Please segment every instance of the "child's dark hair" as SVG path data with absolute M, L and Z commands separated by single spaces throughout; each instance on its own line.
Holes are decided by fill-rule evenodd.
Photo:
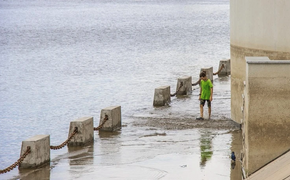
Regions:
M 200 73 L 200 77 L 205 77 L 206 75 L 205 71 L 204 71 Z

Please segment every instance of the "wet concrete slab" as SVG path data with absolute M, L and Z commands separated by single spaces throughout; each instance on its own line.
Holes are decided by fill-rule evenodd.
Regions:
M 67 151 L 53 157 L 50 165 L 34 170 L 21 171 L 19 178 L 24 179 L 97 179 L 171 179 L 199 179 L 204 180 L 211 179 L 224 180 L 229 179 L 233 180 L 241 176 L 238 164 L 233 168 L 230 157 L 231 151 L 238 151 L 241 147 L 240 130 L 233 128 L 230 130 L 226 129 L 204 128 L 198 128 L 179 130 L 144 127 L 129 125 L 124 127 L 118 132 L 96 132 L 95 137 L 95 141 L 90 145 L 83 147 L 68 148 Z

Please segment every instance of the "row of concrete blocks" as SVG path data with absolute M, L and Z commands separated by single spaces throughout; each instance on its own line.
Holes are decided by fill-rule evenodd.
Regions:
M 162 86 L 160 87 L 155 89 L 154 95 L 153 106 L 163 106 L 168 105 L 171 101 L 170 86 Z M 192 77 L 190 76 L 186 76 L 184 77 L 178 78 L 177 82 L 176 91 L 176 95 L 188 95 L 192 94 Z M 224 64 L 224 67 L 218 74 L 219 77 L 224 76 L 229 76 L 231 72 L 230 59 L 226 59 L 228 60 L 221 60 L 219 64 L 219 70 Z M 214 75 L 213 71 L 213 67 L 208 67 L 210 68 L 202 68 L 200 72 L 201 72 L 205 71 L 206 73 L 207 78 L 209 78 L 213 83 L 213 75 Z M 182 83 L 182 87 L 180 89 L 180 87 Z
M 46 163 L 50 162 L 50 135 L 36 135 L 22 142 L 20 157 L 26 152 L 28 146 L 30 147 L 31 151 L 24 159 L 19 166 L 19 168 L 34 168 L 42 165 Z M 70 122 L 70 125 L 68 137 L 73 133 L 77 126 L 78 131 L 67 144 L 69 146 L 81 146 L 92 142 L 94 138 L 94 134 L 93 117 L 85 117 Z M 103 131 L 113 131 L 117 130 L 121 128 L 121 106 L 113 106 L 102 109 L 99 124 L 103 124 L 102 123 L 107 115 L 108 119 L 105 123 L 100 130 Z M 162 106 L 171 101 L 170 96 L 170 86 L 165 86 L 155 89 L 154 102 L 154 106 Z M 176 90 L 178 91 L 175 95 L 186 95 L 192 93 L 192 78 L 190 77 L 178 78 L 177 86 Z M 221 60 L 219 69 L 223 63 L 225 66 L 218 75 L 221 76 L 230 74 L 230 60 Z M 213 81 L 213 67 L 200 69 L 202 71 L 206 71 L 207 77 Z M 181 83 L 184 85 L 179 89 Z
M 34 168 L 42 165 L 46 163 L 50 162 L 50 135 L 36 135 L 22 142 L 20 157 L 26 152 L 28 146 L 30 145 L 31 151 L 25 158 L 19 166 L 20 169 L 29 168 Z M 94 141 L 94 132 L 93 117 L 84 117 L 70 122 L 70 125 L 68 137 L 73 133 L 77 126 L 78 131 L 67 144 L 69 146 L 82 146 Z M 101 124 L 107 115 L 108 119 L 100 130 L 101 131 L 113 131 L 121 129 L 121 106 L 112 106 L 101 110 L 100 120 L 99 124 Z

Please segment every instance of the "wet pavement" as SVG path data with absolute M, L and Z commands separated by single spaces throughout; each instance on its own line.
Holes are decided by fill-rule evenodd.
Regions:
M 76 148 L 69 148 L 67 152 L 52 158 L 51 167 L 47 166 L 37 170 L 21 172 L 21 179 L 119 179 L 205 179 L 235 179 L 240 176 L 240 172 L 239 165 L 233 168 L 231 163 L 230 154 L 232 150 L 234 151 L 240 149 L 239 136 L 240 132 L 237 130 L 230 131 L 226 130 L 203 129 L 181 130 L 174 130 L 142 129 L 126 126 L 121 132 L 109 133 L 96 133 L 95 142 L 89 146 Z M 128 133 L 123 135 L 124 131 Z
M 231 151 L 235 151 L 238 157 L 241 146 L 241 133 L 238 127 L 229 120 L 219 120 L 222 121 L 229 121 L 228 123 L 220 122 L 228 125 L 227 127 L 219 128 L 214 127 L 177 129 L 155 127 L 137 124 L 133 119 L 133 123 L 128 123 L 124 124 L 121 131 L 115 132 L 95 132 L 95 139 L 93 143 L 84 147 L 66 148 L 55 154 L 53 151 L 50 165 L 34 170 L 20 171 L 20 176 L 16 178 L 36 180 L 39 179 L 137 179 L 194 179 L 206 180 L 217 179 L 223 180 L 227 179 L 235 180 L 241 178 L 240 163 L 232 164 L 230 157 Z M 220 121 L 218 120 L 209 120 L 208 123 L 212 121 Z M 197 121 L 192 120 L 192 125 Z M 166 123 L 167 119 L 162 121 Z

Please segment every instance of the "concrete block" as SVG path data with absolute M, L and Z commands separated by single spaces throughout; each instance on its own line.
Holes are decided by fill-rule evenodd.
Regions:
M 224 68 L 220 71 L 218 75 L 219 77 L 223 76 L 227 76 L 231 74 L 231 68 L 230 59 L 226 59 L 228 60 L 220 60 L 219 66 L 219 70 L 221 68 L 222 64 L 224 64 Z
M 104 120 L 106 115 L 108 116 L 108 120 L 106 122 L 100 130 L 101 131 L 115 131 L 121 129 L 121 106 L 112 106 L 101 110 L 100 120 L 99 124 L 101 124 Z
M 22 144 L 20 156 L 21 156 L 26 152 L 27 148 L 27 146 L 30 146 L 31 148 L 31 152 L 27 155 L 19 166 L 19 169 L 32 168 L 34 168 L 44 164 L 50 162 L 50 136 L 48 135 L 36 135 L 24 141 L 22 141 Z
M 163 106 L 170 103 L 171 101 L 170 90 L 170 86 L 163 86 L 155 89 L 154 97 L 153 106 Z
M 177 95 L 187 95 L 192 94 L 192 77 L 190 76 L 185 76 L 187 77 L 178 78 L 177 85 L 176 89 Z M 180 89 L 180 84 L 183 83 L 183 85 Z M 179 92 L 178 90 L 179 88 Z
M 82 146 L 94 140 L 94 132 L 93 117 L 84 117 L 70 122 L 70 127 L 68 137 L 74 132 L 76 126 L 78 129 L 78 133 L 74 135 L 70 141 L 69 140 L 68 146 Z
M 206 74 L 207 78 L 211 80 L 212 84 L 213 82 L 213 67 L 209 67 L 205 68 L 201 68 L 201 69 L 200 73 L 204 71 L 206 72 Z

